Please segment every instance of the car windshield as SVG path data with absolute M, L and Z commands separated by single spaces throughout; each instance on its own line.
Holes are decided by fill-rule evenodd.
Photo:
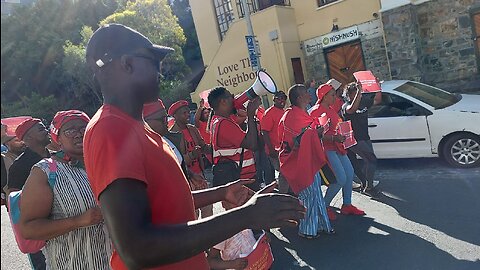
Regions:
M 455 95 L 441 90 L 437 88 L 430 86 L 413 82 L 408 82 L 400 86 L 395 89 L 397 91 L 406 94 L 423 102 L 437 109 L 441 109 L 452 105 L 456 103 L 460 100 L 460 96 Z

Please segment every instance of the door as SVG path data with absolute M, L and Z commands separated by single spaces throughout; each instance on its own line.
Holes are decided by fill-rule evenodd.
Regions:
M 473 39 L 475 40 L 477 52 L 478 57 L 480 57 L 480 12 L 476 12 L 478 13 L 473 14 L 474 34 L 474 35 Z
M 431 141 L 427 121 L 428 111 L 424 108 L 402 97 L 389 93 L 382 93 L 382 103 L 373 106 L 368 110 L 369 118 L 369 133 L 376 154 L 378 158 L 409 158 L 432 157 Z
M 344 84 L 354 81 L 353 73 L 361 70 L 365 70 L 365 65 L 363 59 L 363 53 L 360 42 L 359 41 L 351 43 L 330 49 L 327 49 L 326 54 L 327 64 L 329 72 L 330 78 L 334 78 Z
M 292 58 L 291 61 L 294 74 L 294 79 L 296 84 L 302 84 L 305 82 L 302 65 L 301 64 L 301 59 L 299 58 Z

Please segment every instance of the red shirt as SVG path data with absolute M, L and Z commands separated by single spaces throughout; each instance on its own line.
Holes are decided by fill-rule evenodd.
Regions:
M 316 118 L 320 117 L 324 113 L 326 113 L 328 118 L 330 118 L 330 126 L 329 130 L 324 134 L 329 135 L 333 135 L 337 134 L 338 125 L 342 120 L 336 111 L 335 111 L 330 108 L 324 108 L 321 104 L 317 104 L 312 107 L 312 111 L 309 113 L 312 117 Z M 348 152 L 344 148 L 342 143 L 334 142 L 330 140 L 323 140 L 323 144 L 325 151 L 336 151 L 341 154 L 345 154 Z
M 272 145 L 275 149 L 279 149 L 280 145 L 279 135 L 278 130 L 279 123 L 284 113 L 284 110 L 273 106 L 266 110 L 264 115 L 261 121 L 261 130 L 269 132 L 269 137 Z M 269 149 L 266 145 L 265 149 L 267 154 L 269 154 Z
M 238 162 L 240 161 L 240 156 L 242 149 L 241 144 L 247 133 L 241 129 L 239 125 L 230 118 L 225 118 L 220 116 L 214 115 L 211 121 L 212 142 L 214 162 L 215 165 L 222 159 L 229 159 Z M 256 170 L 255 166 L 254 155 L 252 151 L 248 149 L 245 149 L 242 169 L 241 174 L 241 178 L 247 179 L 248 178 L 255 178 Z
M 103 105 L 88 124 L 84 140 L 84 157 L 86 169 L 93 192 L 97 198 L 111 183 L 118 179 L 125 178 L 134 179 L 145 183 L 151 210 L 151 224 L 158 225 L 184 224 L 196 219 L 193 200 L 188 183 L 168 144 L 162 140 L 161 136 L 152 130 L 142 121 L 137 121 L 122 111 L 110 105 Z M 209 269 L 204 252 L 193 257 L 176 263 L 153 268 L 154 269 Z M 115 249 L 111 259 L 112 269 L 128 269 Z M 125 194 L 125 199 L 128 199 L 128 194 Z
M 210 132 L 207 132 L 207 122 L 199 121 L 199 127 L 198 127 L 200 134 L 207 145 L 211 143 L 211 137 Z
M 335 101 L 334 104 L 333 104 L 329 107 L 336 112 L 338 114 L 339 114 L 342 107 L 344 103 L 344 102 L 341 98 L 337 97 L 335 97 Z
M 196 145 L 195 141 L 190 133 L 189 129 L 187 128 L 186 128 L 182 130 L 181 131 L 184 137 L 186 144 L 186 148 L 187 152 L 191 152 L 195 150 Z M 200 165 L 200 161 L 198 157 L 197 159 L 192 161 L 192 164 L 187 167 L 193 172 L 197 174 L 198 174 L 202 173 L 202 169 Z M 196 128 L 192 126 L 191 126 L 191 128 Z

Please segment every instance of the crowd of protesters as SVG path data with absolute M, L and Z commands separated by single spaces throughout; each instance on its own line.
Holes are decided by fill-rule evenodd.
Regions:
M 174 49 L 152 44 L 145 36 L 123 25 L 113 24 L 100 27 L 87 44 L 86 60 L 104 97 L 104 104 L 92 118 L 79 110 L 61 111 L 56 114 L 48 129 L 40 119 L 32 118 L 23 121 L 10 136 L 2 123 L 2 142 L 9 150 L 2 154 L 2 204 L 11 192 L 22 190 L 20 232 L 25 239 L 45 240 L 46 244 L 42 251 L 28 255 L 34 269 L 244 269 L 248 260 L 240 257 L 254 247 L 257 232 L 277 227 L 298 226 L 299 237 L 314 239 L 322 233 L 329 234 L 335 233 L 333 226 L 337 213 L 331 205 L 334 198 L 341 189 L 344 201 L 339 213 L 346 215 L 362 215 L 366 214 L 351 203 L 354 173 L 361 179 L 363 192 L 372 197 L 380 196 L 373 183 L 376 159 L 369 137 L 366 110 L 380 100 L 376 98 L 362 103 L 361 87 L 355 82 L 340 88 L 328 83 L 317 86 L 315 80 L 310 80 L 307 85 L 295 84 L 286 92 L 278 91 L 273 95 L 273 106 L 263 110 L 259 97 L 250 101 L 244 107 L 236 105 L 234 96 L 224 86 L 211 89 L 207 100 L 201 100 L 197 110 L 192 113 L 188 101 L 182 100 L 175 102 L 167 109 L 157 95 L 161 60 Z M 337 133 L 337 124 L 344 120 L 351 120 L 357 144 L 349 150 L 343 147 L 344 136 Z M 213 215 L 212 204 L 221 201 L 225 211 Z M 319 124 L 318 120 L 324 114 L 330 119 L 328 128 Z M 328 186 L 324 195 L 321 185 Z M 364 160 L 359 164 L 356 154 Z M 169 125 L 168 116 L 175 122 Z M 194 122 L 189 121 L 194 112 Z

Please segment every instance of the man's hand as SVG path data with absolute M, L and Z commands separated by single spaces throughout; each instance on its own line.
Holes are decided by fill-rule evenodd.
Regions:
M 246 217 L 250 222 L 249 224 L 252 229 L 265 229 L 281 227 L 292 227 L 297 226 L 299 220 L 305 217 L 306 210 L 298 199 L 289 195 L 268 193 L 269 194 L 262 194 L 258 192 L 245 204 L 244 208 L 246 211 Z
M 258 97 L 248 102 L 247 109 L 247 113 L 248 117 L 254 117 L 256 113 L 256 111 L 260 105 L 261 103 L 260 97 Z
M 81 215 L 77 216 L 76 221 L 78 225 L 78 227 L 86 227 L 92 225 L 97 224 L 104 220 L 101 211 L 99 207 L 94 207 L 89 209 Z
M 243 204 L 247 201 L 253 196 L 254 192 L 254 191 L 245 186 L 246 185 L 250 184 L 256 181 L 255 179 L 242 179 L 229 183 L 224 186 L 225 193 L 224 194 L 224 200 L 236 206 L 239 206 Z

